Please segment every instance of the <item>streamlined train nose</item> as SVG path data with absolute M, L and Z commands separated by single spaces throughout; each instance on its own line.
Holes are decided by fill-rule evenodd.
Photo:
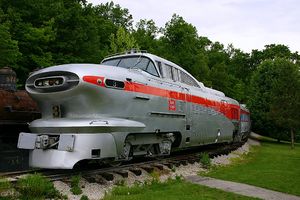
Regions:
M 87 83 L 105 87 L 124 88 L 124 82 L 122 81 L 122 77 L 125 73 L 125 69 L 121 68 L 104 66 L 103 65 L 87 64 L 66 64 L 68 65 L 63 65 L 46 68 L 39 71 L 31 75 L 26 82 L 26 88 L 29 93 L 48 93 L 64 91 L 71 89 L 75 87 L 81 83 Z

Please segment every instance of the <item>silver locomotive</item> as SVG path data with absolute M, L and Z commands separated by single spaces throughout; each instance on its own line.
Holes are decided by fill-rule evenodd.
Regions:
M 34 121 L 30 125 L 31 133 L 19 133 L 18 148 L 30 149 L 30 166 L 42 168 L 72 168 L 78 162 L 84 160 L 98 160 L 102 162 L 112 162 L 129 160 L 137 156 L 160 156 L 169 155 L 172 151 L 206 144 L 230 142 L 237 140 L 241 137 L 240 106 L 237 101 L 227 97 L 222 92 L 206 87 L 181 67 L 167 60 L 149 53 L 132 51 L 127 53 L 113 56 L 104 59 L 101 64 L 67 64 L 46 68 L 33 73 L 26 82 L 26 89 L 32 98 L 37 101 L 42 113 L 42 118 Z

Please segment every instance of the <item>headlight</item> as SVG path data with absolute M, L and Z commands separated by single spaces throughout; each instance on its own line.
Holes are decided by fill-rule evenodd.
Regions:
M 53 87 L 63 85 L 64 81 L 64 78 L 62 77 L 46 77 L 44 78 L 36 79 L 34 83 L 35 87 L 38 88 L 49 87 Z

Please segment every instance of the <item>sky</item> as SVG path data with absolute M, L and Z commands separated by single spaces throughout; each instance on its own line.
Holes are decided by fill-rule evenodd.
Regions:
M 218 41 L 225 45 L 232 44 L 236 48 L 238 48 L 245 52 L 251 52 L 252 49 L 263 49 L 266 44 L 283 44 L 288 46 L 292 52 L 296 51 L 300 52 L 300 0 L 114 0 L 114 4 L 118 4 L 123 8 L 127 8 L 132 15 L 135 24 L 141 19 L 153 19 L 158 27 L 164 27 L 166 22 L 170 21 L 171 17 L 175 13 L 183 17 L 186 22 L 190 23 L 197 28 L 198 35 L 207 37 L 214 42 Z M 94 5 L 109 2 L 105 0 L 87 0 Z

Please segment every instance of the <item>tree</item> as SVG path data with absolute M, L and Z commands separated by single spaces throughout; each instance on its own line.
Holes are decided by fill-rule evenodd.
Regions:
M 122 52 L 135 48 L 137 49 L 139 48 L 134 38 L 128 33 L 127 33 L 123 27 L 119 27 L 119 28 L 116 34 L 111 34 L 110 40 L 111 42 L 110 47 L 111 53 L 115 53 Z
M 111 1 L 112 2 L 108 2 L 105 4 L 101 4 L 97 6 L 94 8 L 97 15 L 104 18 L 104 19 L 109 20 L 115 25 L 118 27 L 123 27 L 126 31 L 132 30 L 132 22 L 133 24 L 132 16 L 129 12 L 128 9 L 124 8 L 124 9 L 119 6 L 121 5 L 116 4 L 116 5 Z
M 82 5 L 76 1 L 71 0 L 67 1 L 63 1 L 63 5 L 62 3 L 59 14 L 55 17 L 55 21 L 53 26 L 56 33 L 55 41 L 50 45 L 54 60 L 55 64 L 63 64 L 73 62 L 83 63 L 90 62 L 94 63 L 100 61 L 99 55 L 101 46 L 99 37 L 98 24 L 94 11 L 90 4 L 88 5 Z
M 18 42 L 16 41 L 11 39 L 11 35 L 10 34 L 8 25 L 4 23 L 1 23 L 0 26 L 0 67 L 9 66 L 16 67 L 16 64 L 19 59 L 21 55 L 20 51 L 19 53 Z
M 300 127 L 300 112 L 299 114 L 300 106 L 300 74 L 298 66 L 288 60 L 284 59 L 275 59 L 272 64 L 274 65 L 274 69 L 278 75 L 275 79 L 274 77 L 270 93 L 271 97 L 270 107 L 270 111 L 269 116 L 275 121 L 276 125 L 285 129 L 290 129 L 291 139 L 291 147 L 294 148 L 294 134 L 296 129 Z
M 181 16 L 174 14 L 169 22 L 168 21 L 162 31 L 163 35 L 159 40 L 159 44 L 160 46 L 158 54 L 166 58 L 183 67 L 200 81 L 206 83 L 210 83 L 209 78 L 209 69 L 207 63 L 208 60 L 206 51 L 205 49 L 210 41 L 205 37 L 200 38 L 197 33 L 197 29 L 191 24 L 186 22 Z
M 136 30 L 133 30 L 132 35 L 135 39 L 137 43 L 140 47 L 143 50 L 147 50 L 147 51 L 155 54 L 157 51 L 158 47 L 158 43 L 156 39 L 158 32 L 159 34 L 159 30 L 156 26 L 153 20 L 150 20 L 142 19 L 137 23 L 136 28 Z
M 252 70 L 256 70 L 257 67 L 264 61 L 268 59 L 283 58 L 289 59 L 290 60 L 294 62 L 299 62 L 300 57 L 297 52 L 293 53 L 288 49 L 290 48 L 286 46 L 281 44 L 268 44 L 270 45 L 265 45 L 265 49 L 264 49 L 261 51 L 254 49 L 256 50 L 252 50 L 251 57 L 249 61 L 250 69 Z
M 253 122 L 253 129 L 262 132 L 269 132 L 270 137 L 276 137 L 279 141 L 282 136 L 282 133 L 289 129 L 291 133 L 291 138 L 294 138 L 293 134 L 295 130 L 300 127 L 300 118 L 299 114 L 300 106 L 300 83 L 299 66 L 295 64 L 288 59 L 284 58 L 277 58 L 264 61 L 259 65 L 251 80 L 251 84 L 252 88 L 251 93 L 251 97 L 249 100 L 249 106 L 251 111 Z

